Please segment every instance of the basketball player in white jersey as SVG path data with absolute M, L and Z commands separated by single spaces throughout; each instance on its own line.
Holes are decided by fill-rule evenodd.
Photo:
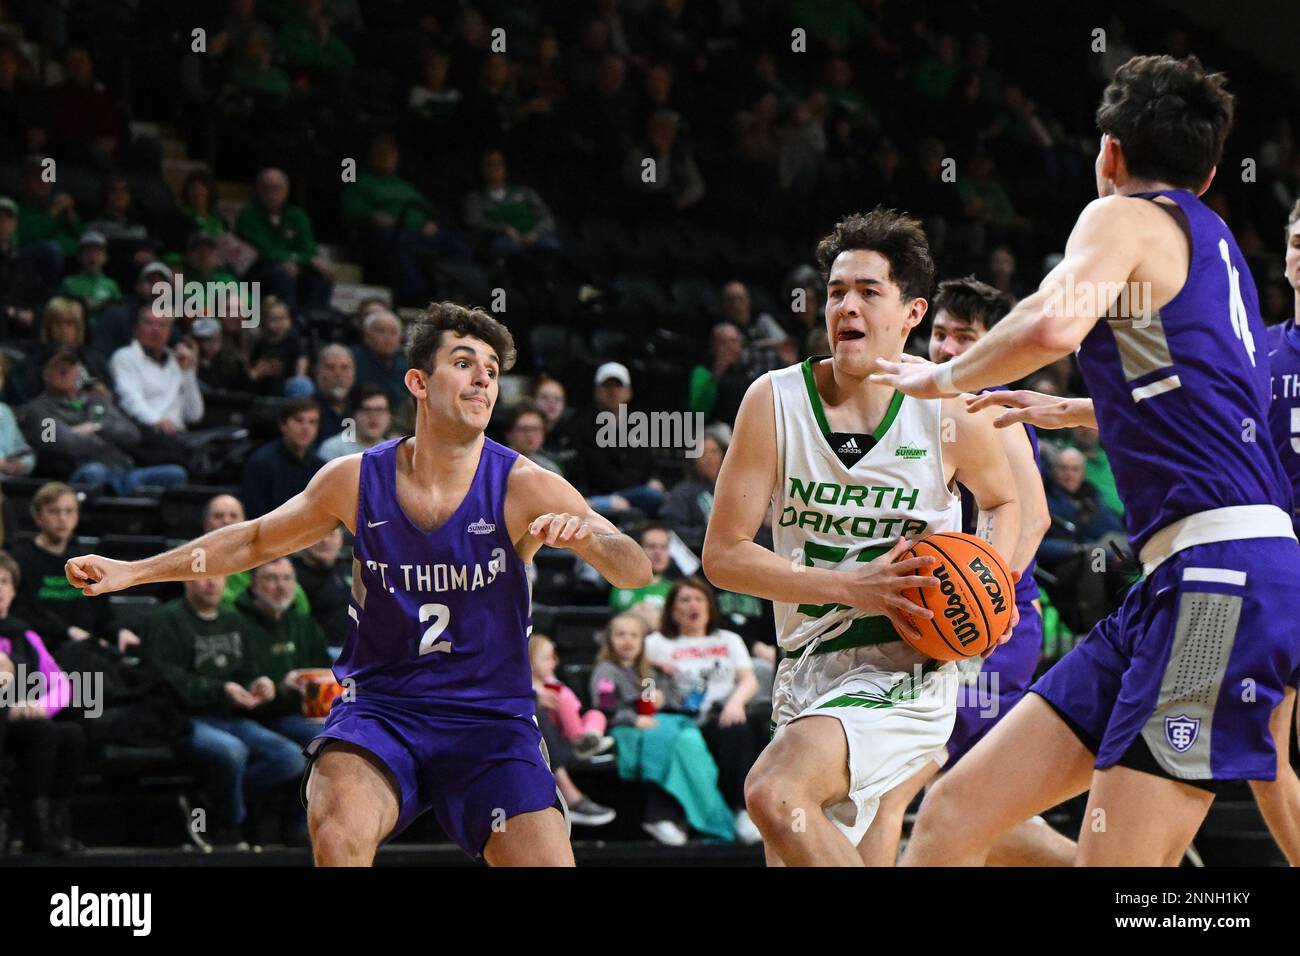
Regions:
M 896 560 L 914 541 L 930 533 L 961 530 L 960 503 L 953 480 L 970 487 L 980 507 L 983 533 L 1001 554 L 1012 554 L 1020 531 L 1014 479 L 990 417 L 968 414 L 962 401 L 916 401 L 866 382 L 877 358 L 899 358 L 907 336 L 925 314 L 934 269 L 924 234 L 916 220 L 879 208 L 869 214 L 848 216 L 818 245 L 817 258 L 828 283 L 826 323 L 833 354 L 768 374 L 751 385 L 738 414 L 733 444 L 720 474 L 703 553 L 705 573 L 718 587 L 774 600 L 779 641 L 787 655 L 778 669 L 773 696 L 774 739 L 755 765 L 746 783 L 747 808 L 764 837 L 769 865 L 862 865 L 856 847 L 883 794 L 931 760 L 941 759 L 956 716 L 955 665 L 932 662 L 899 638 L 932 614 L 901 595 L 904 588 L 940 586 L 927 558 Z M 775 553 L 753 542 L 771 507 Z

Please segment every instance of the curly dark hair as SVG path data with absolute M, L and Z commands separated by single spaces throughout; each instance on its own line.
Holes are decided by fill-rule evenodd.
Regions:
M 816 258 L 823 280 L 828 280 L 832 264 L 841 253 L 852 250 L 863 249 L 877 252 L 889 262 L 891 279 L 898 285 L 905 301 L 927 296 L 934 281 L 934 266 L 927 239 L 920 222 L 904 213 L 878 206 L 869 213 L 850 214 L 836 224 L 832 232 L 821 240 L 816 247 Z
M 986 331 L 992 329 L 1015 306 L 1015 297 L 969 275 L 965 277 L 945 280 L 939 284 L 933 306 L 934 315 L 944 310 L 954 317 L 969 324 L 979 323 Z
M 1227 76 L 1222 73 L 1208 73 L 1194 54 L 1181 59 L 1165 55 L 1135 56 L 1118 68 L 1104 92 L 1096 117 L 1099 129 L 1120 142 L 1128 171 L 1135 177 L 1169 183 L 1180 188 L 1198 189 L 1222 157 L 1224 144 L 1233 124 L 1235 99 L 1226 89 Z
M 416 321 L 410 336 L 407 353 L 409 367 L 427 372 L 432 372 L 432 360 L 441 343 L 444 332 L 449 331 L 459 336 L 470 336 L 482 340 L 495 351 L 502 372 L 508 371 L 515 364 L 516 354 L 513 337 L 505 325 L 479 308 L 470 308 L 448 301 L 432 303 L 421 318 Z

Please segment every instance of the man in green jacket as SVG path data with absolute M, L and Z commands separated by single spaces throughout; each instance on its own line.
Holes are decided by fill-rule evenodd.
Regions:
M 309 718 L 302 714 L 302 693 L 298 681 L 301 670 L 327 668 L 332 665 L 324 633 L 314 619 L 294 608 L 294 593 L 297 586 L 295 568 L 287 556 L 253 569 L 249 589 L 236 602 L 236 610 L 243 623 L 254 671 L 270 680 L 271 688 L 262 688 L 265 704 L 258 715 L 268 727 L 304 746 L 319 733 L 324 723 L 323 718 Z
M 288 203 L 290 183 L 286 174 L 277 168 L 266 168 L 259 173 L 255 181 L 255 198 L 241 209 L 236 222 L 236 233 L 257 250 L 259 257 L 249 273 L 251 279 L 262 283 L 265 294 L 274 294 L 289 304 L 295 314 L 299 308 L 322 309 L 329 307 L 334 271 L 331 263 L 319 254 L 310 218 L 301 207 Z
M 265 698 L 270 680 L 256 669 L 244 620 L 237 613 L 221 609 L 219 602 L 226 580 L 218 575 L 185 582 L 185 596 L 156 608 L 142 630 L 141 653 L 181 693 L 194 720 L 191 736 L 177 747 L 179 752 L 202 766 L 213 819 L 205 831 L 205 840 L 218 845 L 244 846 L 240 830 L 247 816 L 246 801 L 301 778 L 306 762 L 297 743 L 261 725 L 253 716 Z
M 366 169 L 357 176 L 356 182 L 344 188 L 341 206 L 342 217 L 363 247 L 367 269 L 382 275 L 385 283 L 394 287 L 395 305 L 421 306 L 442 295 L 434 267 L 437 262 L 449 260 L 459 263 L 458 269 L 471 269 L 472 253 L 462 237 L 442 227 L 435 219 L 431 202 L 414 184 L 396 174 L 401 154 L 396 140 L 391 134 L 381 133 L 371 142 Z

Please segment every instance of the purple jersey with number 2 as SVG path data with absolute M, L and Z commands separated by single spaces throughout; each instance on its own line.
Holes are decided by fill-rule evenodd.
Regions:
M 333 671 L 346 691 L 334 704 L 321 734 L 306 749 L 314 757 L 332 739 L 366 749 L 389 769 L 399 791 L 399 817 L 389 839 L 431 809 L 448 835 L 470 855 L 478 858 L 492 833 L 503 832 L 508 817 L 555 806 L 556 792 L 536 720 L 527 645 L 530 629 L 530 593 L 525 566 L 510 540 L 505 521 L 505 490 L 518 454 L 485 437 L 474 480 L 460 505 L 440 527 L 428 533 L 414 525 L 400 506 L 396 492 L 397 456 L 403 439 L 384 442 L 362 454 L 354 553 L 355 560 L 350 632 Z

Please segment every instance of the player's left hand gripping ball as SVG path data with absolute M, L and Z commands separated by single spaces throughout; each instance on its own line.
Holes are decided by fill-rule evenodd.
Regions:
M 542 540 L 543 544 L 553 547 L 579 550 L 591 537 L 592 529 L 585 519 L 566 513 L 548 513 L 538 517 L 529 525 L 529 534 Z

